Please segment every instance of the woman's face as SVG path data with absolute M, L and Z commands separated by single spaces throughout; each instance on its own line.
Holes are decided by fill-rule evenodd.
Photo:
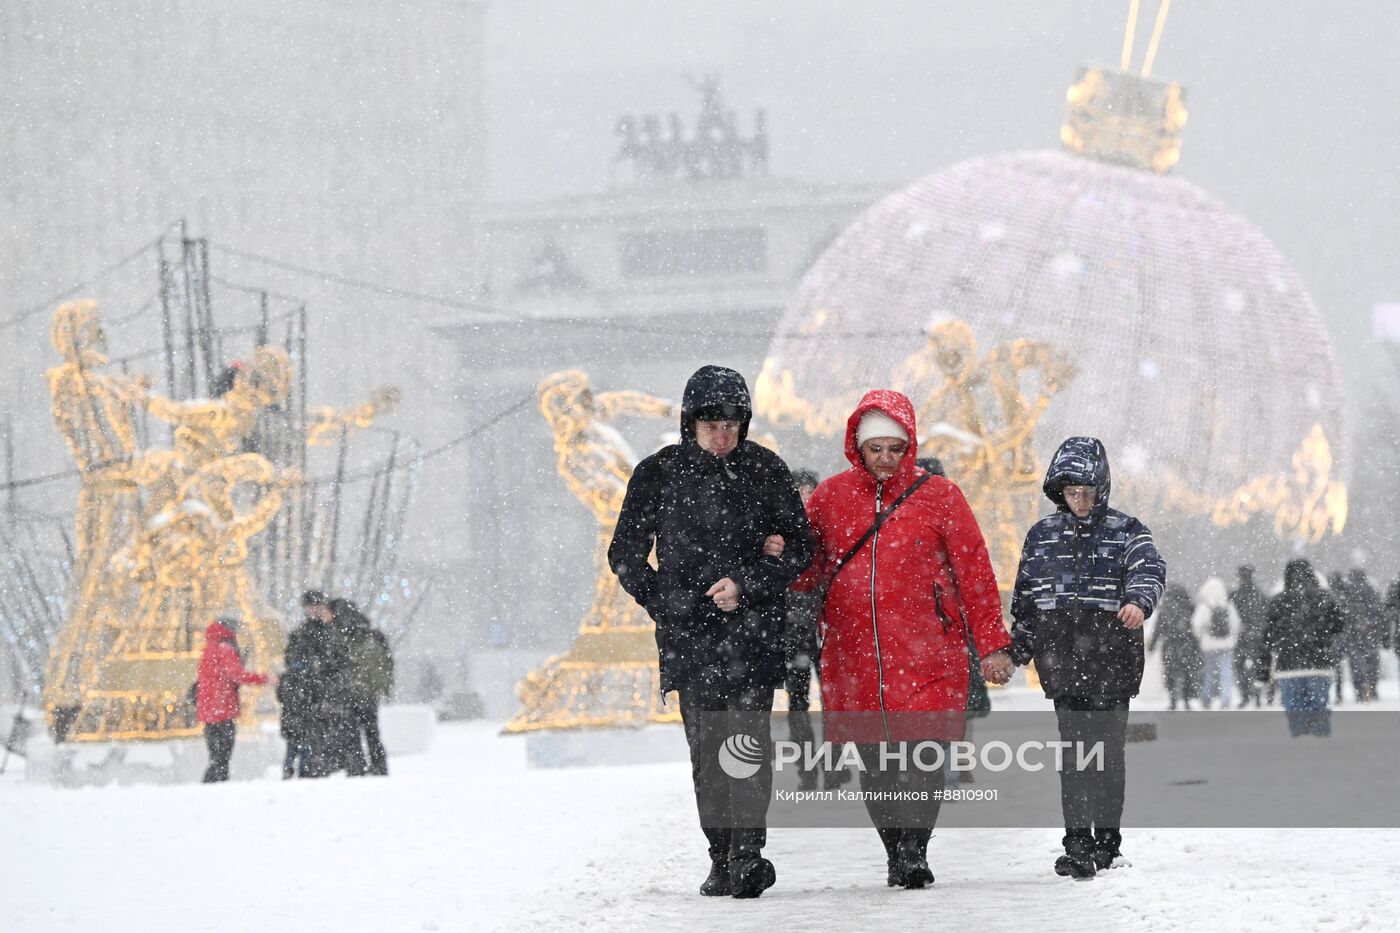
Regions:
M 878 437 L 868 439 L 859 446 L 865 468 L 881 483 L 891 478 L 896 471 L 909 446 L 907 441 L 894 437 Z

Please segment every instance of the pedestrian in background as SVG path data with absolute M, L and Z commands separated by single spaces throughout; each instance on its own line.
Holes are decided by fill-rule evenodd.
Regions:
M 268 676 L 244 669 L 236 641 L 239 619 L 227 615 L 210 622 L 205 631 L 205 642 L 199 663 L 196 690 L 196 708 L 199 721 L 204 724 L 204 734 L 210 760 L 203 778 L 204 783 L 228 781 L 230 762 L 236 738 L 236 720 L 241 710 L 240 689 L 243 684 L 261 685 L 268 682 Z

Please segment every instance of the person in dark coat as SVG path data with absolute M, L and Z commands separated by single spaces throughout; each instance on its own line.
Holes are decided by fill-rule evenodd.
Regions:
M 1139 691 L 1145 662 L 1142 626 L 1162 598 L 1167 571 L 1149 530 L 1140 520 L 1109 507 L 1111 479 L 1106 448 L 1096 437 L 1068 437 L 1052 457 L 1042 489 L 1058 510 L 1032 526 L 1025 540 L 1012 599 L 1012 658 L 1019 664 L 1034 659 L 1045 695 L 1054 702 L 1062 741 L 1105 744 L 1103 770 L 1063 769 L 1060 774 L 1065 854 L 1056 860 L 1055 873 L 1079 878 L 1092 877 L 1098 869 L 1113 867 L 1121 857 L 1121 822 L 1126 780 L 1125 751 L 1129 702 Z
M 1354 567 L 1333 589 L 1334 597 L 1342 614 L 1344 627 L 1341 638 L 1340 653 L 1347 662 L 1356 702 L 1368 703 L 1377 701 L 1380 664 L 1380 651 L 1385 639 L 1385 619 L 1383 603 L 1378 593 L 1368 580 L 1363 569 Z M 1338 682 L 1338 700 L 1341 701 L 1341 686 Z
M 349 731 L 346 754 L 346 771 L 350 776 L 387 775 L 387 754 L 381 738 L 379 726 L 379 703 L 390 695 L 393 685 L 393 659 L 387 637 L 377 629 L 353 601 L 346 599 L 333 599 L 331 605 L 335 621 L 347 645 L 347 702 Z
M 323 777 L 345 767 L 349 733 L 348 718 L 348 653 L 344 637 L 336 624 L 330 598 L 323 591 L 311 590 L 303 594 L 302 603 L 305 620 L 289 634 L 284 656 L 284 669 L 297 671 L 299 683 L 295 699 L 298 708 L 304 711 L 300 734 L 308 750 L 309 762 L 298 776 Z
M 1238 586 L 1230 593 L 1230 600 L 1241 620 L 1241 629 L 1234 655 L 1234 663 L 1236 682 L 1241 698 L 1239 707 L 1244 708 L 1252 699 L 1256 707 L 1262 706 L 1263 694 L 1255 686 L 1254 665 L 1258 652 L 1260 639 L 1266 620 L 1268 599 L 1255 583 L 1253 566 L 1244 565 L 1237 568 Z M 1272 703 L 1272 693 L 1268 700 Z
M 1384 646 L 1400 655 L 1400 578 L 1396 578 L 1388 587 L 1383 608 L 1386 619 L 1383 629 L 1384 634 L 1383 641 Z
M 963 737 L 970 689 L 968 639 L 973 640 L 984 674 L 1003 684 L 1013 671 L 999 592 L 983 535 L 963 494 L 954 483 L 917 467 L 917 419 L 910 398 L 897 391 L 877 388 L 866 393 L 847 420 L 844 449 L 852 468 L 822 481 L 808 506 L 817 552 L 799 587 L 826 586 L 821 678 L 827 741 L 853 743 L 861 761 L 860 781 L 868 814 L 885 850 L 887 885 L 918 889 L 935 882 L 926 853 L 944 792 L 944 769 L 919 767 L 912 762 L 920 747 L 943 747 Z M 874 529 L 875 517 L 891 508 L 890 516 Z
M 284 779 L 308 776 L 311 765 L 311 749 L 312 711 L 310 701 L 310 686 L 307 661 L 304 657 L 292 658 L 284 654 L 285 667 L 276 687 L 276 694 L 280 707 L 279 731 L 286 743 L 282 775 Z
M 206 628 L 204 645 L 199 664 L 196 685 L 196 708 L 198 720 L 204 724 L 204 733 L 209 755 L 209 763 L 203 778 L 204 783 L 228 781 L 230 760 L 235 743 L 237 718 L 241 710 L 240 689 L 243 684 L 261 685 L 268 682 L 268 676 L 247 670 L 243 667 L 236 641 L 239 620 L 230 616 L 223 616 L 210 623 Z
M 787 588 L 811 560 L 812 544 L 806 514 L 788 468 L 778 455 L 747 439 L 753 405 L 744 378 L 732 369 L 705 365 L 691 376 L 683 393 L 680 441 L 640 461 L 630 478 L 607 558 L 623 587 L 646 610 L 655 623 L 662 692 L 678 690 L 702 827 L 709 845 L 711 868 L 701 894 L 757 897 L 776 879 L 772 864 L 760 854 L 766 840 L 766 816 L 771 786 L 772 742 L 769 723 L 775 687 L 786 680 L 783 640 Z M 720 766 L 720 746 L 736 735 L 752 745 L 742 750 L 760 763 L 750 779 L 731 779 Z M 648 563 L 654 545 L 657 567 Z
M 1192 627 L 1194 606 L 1190 593 L 1181 585 L 1168 586 L 1155 614 L 1152 634 L 1147 644 L 1147 651 L 1154 651 L 1161 645 L 1163 678 L 1169 697 L 1169 710 L 1177 710 L 1179 701 L 1186 710 L 1191 710 L 1191 700 L 1197 698 L 1203 668 L 1200 647 Z
M 1343 630 L 1341 614 L 1334 600 L 1320 584 L 1310 562 L 1299 557 L 1286 564 L 1283 590 L 1270 601 L 1256 664 L 1256 676 L 1263 680 L 1271 678 L 1278 683 L 1291 734 L 1294 738 L 1307 734 L 1322 736 L 1330 735 L 1330 682 L 1336 659 L 1336 640 Z

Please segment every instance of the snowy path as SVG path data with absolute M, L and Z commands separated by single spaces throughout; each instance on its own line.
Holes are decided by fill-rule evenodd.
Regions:
M 929 854 L 938 884 L 920 893 L 885 888 L 883 853 L 872 830 L 776 829 L 767 851 L 778 868 L 778 885 L 756 902 L 701 898 L 694 892 L 707 867 L 684 764 L 557 770 L 527 770 L 521 739 L 496 737 L 494 724 L 443 726 L 430 754 L 397 760 L 390 780 L 363 780 L 61 790 L 5 779 L 0 784 L 0 931 L 408 931 L 688 929 L 767 930 L 947 929 L 952 925 L 983 930 L 1400 930 L 1400 904 L 1393 867 L 1400 863 L 1400 831 L 1163 830 L 1131 832 L 1124 845 L 1135 866 L 1080 884 L 1051 874 L 1059 833 L 1048 830 L 961 830 L 936 833 Z

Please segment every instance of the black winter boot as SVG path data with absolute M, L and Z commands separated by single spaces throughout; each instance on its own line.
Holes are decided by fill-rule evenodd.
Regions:
M 904 829 L 898 842 L 898 868 L 900 876 L 899 884 L 907 889 L 919 889 L 934 882 L 934 877 L 928 865 L 926 857 L 927 844 L 931 835 L 931 829 Z
M 735 830 L 735 840 L 729 852 L 729 873 L 731 896 L 735 898 L 756 898 L 775 883 L 776 873 L 772 863 L 761 856 L 762 831 L 742 830 Z
M 902 831 L 898 828 L 876 828 L 887 855 L 887 886 L 894 888 L 903 884 L 903 870 L 899 858 L 898 850 Z
M 700 887 L 699 892 L 702 896 L 730 896 L 732 892 L 730 877 L 730 865 L 727 853 L 718 857 L 712 857 L 711 868 L 707 877 Z
M 1121 832 L 1115 828 L 1100 829 L 1096 828 L 1094 834 L 1093 860 L 1097 869 L 1101 871 L 1116 867 L 1128 867 L 1130 863 L 1122 857 L 1121 846 Z
M 1054 870 L 1057 875 L 1073 877 L 1077 880 L 1083 880 L 1095 877 L 1096 867 L 1093 855 L 1094 845 L 1093 837 L 1087 829 L 1068 831 L 1063 838 L 1065 853 L 1056 860 Z
M 702 896 L 729 896 L 731 892 L 729 873 L 729 861 L 732 833 L 728 828 L 711 827 L 703 830 L 709 843 L 707 852 L 711 860 L 711 870 L 699 889 Z
M 729 878 L 732 897 L 741 899 L 758 897 L 775 883 L 776 875 L 774 867 L 770 861 L 755 851 L 741 856 L 731 856 L 729 863 Z

